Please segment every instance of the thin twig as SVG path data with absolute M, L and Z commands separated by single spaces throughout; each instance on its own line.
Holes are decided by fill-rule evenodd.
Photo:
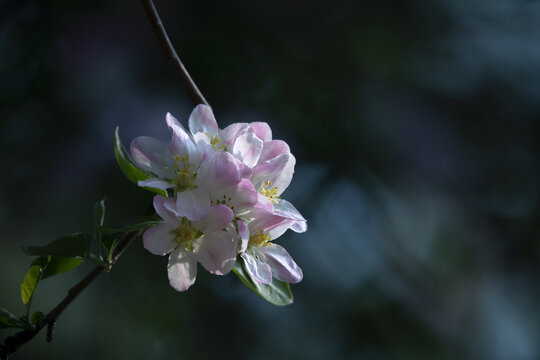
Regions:
M 202 104 L 209 105 L 181 61 L 169 38 L 155 6 L 152 0 L 142 0 L 142 4 L 149 19 L 152 27 L 165 54 L 166 58 L 172 65 L 184 84 L 188 91 L 190 96 L 195 104 Z
M 107 268 L 102 266 L 96 266 L 90 273 L 77 284 L 68 291 L 68 295 L 52 310 L 48 313 L 43 321 L 39 324 L 42 328 L 56 321 L 57 319 L 79 294 L 103 272 Z M 142 230 L 138 230 L 126 234 L 124 239 L 115 250 L 112 259 L 111 263 L 114 264 L 124 251 L 142 232 Z
M 48 313 L 42 321 L 37 324 L 31 329 L 21 331 L 7 338 L 0 349 L 0 360 L 8 359 L 9 355 L 17 351 L 19 347 L 33 339 L 43 328 L 47 327 L 47 341 L 51 342 L 55 324 L 59 317 L 64 311 L 78 296 L 85 289 L 107 268 L 103 266 L 96 266 L 90 273 L 69 290 L 64 299 L 53 309 Z M 112 263 L 116 262 L 125 250 L 142 232 L 142 230 L 137 230 L 126 234 L 123 241 L 116 248 L 112 258 Z

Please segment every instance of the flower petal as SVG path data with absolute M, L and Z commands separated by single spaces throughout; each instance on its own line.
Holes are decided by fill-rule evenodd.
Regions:
M 232 149 L 233 146 L 238 136 L 248 131 L 249 124 L 245 123 L 233 123 L 224 129 L 220 131 L 220 136 L 221 142 L 227 144 L 228 149 Z
M 260 261 L 250 254 L 246 253 L 242 253 L 241 256 L 244 259 L 245 267 L 247 271 L 253 279 L 262 284 L 269 285 L 272 281 L 272 271 L 269 265 Z
M 255 233 L 261 230 L 264 232 L 269 234 L 272 240 L 274 240 L 278 238 L 288 229 L 296 222 L 290 219 L 284 218 L 283 217 L 271 214 L 266 215 L 262 215 L 256 218 L 249 223 L 248 226 L 250 233 Z
M 177 215 L 181 217 L 186 217 L 192 221 L 197 221 L 205 217 L 208 212 L 210 208 L 210 199 L 207 193 L 198 187 L 197 189 L 192 190 L 188 190 L 181 192 L 177 193 L 176 207 Z
M 215 118 L 211 108 L 208 105 L 198 104 L 191 114 L 189 120 L 189 127 L 192 134 L 195 134 L 199 132 L 206 132 L 212 136 L 218 135 L 218 126 Z
M 308 227 L 307 226 L 307 221 L 297 221 L 289 228 L 294 231 L 298 233 L 302 233 L 306 231 L 307 231 Z
M 195 282 L 197 273 L 197 263 L 192 253 L 187 251 L 180 246 L 178 249 L 172 252 L 169 256 L 167 268 L 170 285 L 177 291 L 185 291 Z
M 283 199 L 279 199 L 277 204 L 274 205 L 274 214 L 290 219 L 293 219 L 294 221 L 290 228 L 297 233 L 301 233 L 307 231 L 307 222 L 303 216 L 299 212 L 291 203 Z
M 200 220 L 193 223 L 193 227 L 205 233 L 215 232 L 221 230 L 230 223 L 234 216 L 233 211 L 228 207 L 221 204 L 216 206 L 210 207 L 206 215 Z
M 263 147 L 263 141 L 258 138 L 253 132 L 249 132 L 239 136 L 236 140 L 232 149 L 232 153 L 240 159 L 244 164 L 250 168 L 254 167 L 257 163 Z
M 131 155 L 136 164 L 141 168 L 147 171 L 149 171 L 161 178 L 172 178 L 173 175 L 171 170 L 174 163 L 172 154 L 170 153 L 167 145 L 162 141 L 152 137 L 141 136 L 136 138 L 131 142 L 130 149 Z
M 272 132 L 269 125 L 265 122 L 254 122 L 250 123 L 250 129 L 257 137 L 263 141 L 268 141 L 272 140 Z
M 290 149 L 287 143 L 281 140 L 273 140 L 269 141 L 265 141 L 263 147 L 259 160 L 260 163 L 270 160 L 282 154 L 286 153 L 290 153 Z
M 247 226 L 245 222 L 241 220 L 237 221 L 238 230 L 238 234 L 241 240 L 241 242 L 239 252 L 243 253 L 244 252 L 246 251 L 247 247 L 248 247 L 250 234 Z
M 303 277 L 303 274 L 301 269 L 294 261 L 288 252 L 282 247 L 276 244 L 271 244 L 271 245 L 258 248 L 258 253 L 262 260 L 266 262 L 271 267 L 273 276 L 279 280 L 288 283 L 297 283 L 301 281 Z
M 254 219 L 263 216 L 273 214 L 274 205 L 268 198 L 261 194 L 257 192 L 257 201 L 255 204 L 251 205 L 245 210 L 241 213 L 236 215 L 243 217 L 241 218 L 245 219 Z
M 258 190 L 262 186 L 268 181 L 270 181 L 272 187 L 276 186 L 278 195 L 280 195 L 287 188 L 291 181 L 294 171 L 295 161 L 296 161 L 293 155 L 289 153 L 285 153 L 265 162 L 260 164 L 253 168 L 252 180 Z
M 171 153 L 176 155 L 183 156 L 190 156 L 190 162 L 199 165 L 201 160 L 200 152 L 199 153 L 195 144 L 190 136 L 185 130 L 183 126 L 168 112 L 166 116 L 166 121 L 170 130 L 172 131 L 172 137 L 171 141 L 170 148 Z
M 201 142 L 208 145 L 211 149 L 210 140 L 209 136 L 206 133 L 202 132 L 198 132 L 193 135 L 194 141 L 196 144 L 200 144 L 198 143 Z
M 167 222 L 174 226 L 178 226 L 180 222 L 177 215 L 174 211 L 175 204 L 175 200 L 172 198 L 166 198 L 160 195 L 156 195 L 153 199 L 153 205 L 158 215 Z
M 146 187 L 164 190 L 174 187 L 174 184 L 168 183 L 170 182 L 157 178 L 150 178 L 142 181 L 138 181 L 138 186 L 142 187 Z
M 143 237 L 143 242 L 144 248 L 151 252 L 151 253 L 155 255 L 159 255 L 163 256 L 169 253 L 175 249 L 177 245 L 175 241 L 174 236 L 170 233 L 176 228 L 172 225 L 167 223 L 163 223 L 151 227 L 144 232 Z
M 278 199 L 278 201 L 274 206 L 274 214 L 291 219 L 293 219 L 299 221 L 306 221 L 306 220 L 293 205 L 289 202 L 283 199 Z
M 218 231 L 208 234 L 206 234 L 195 242 L 195 247 L 194 251 L 196 255 L 197 259 L 206 270 L 213 274 L 219 275 L 223 275 L 229 272 L 232 268 L 236 260 L 236 250 L 239 242 L 228 232 L 224 231 Z
M 230 192 L 235 189 L 241 178 L 241 169 L 244 165 L 230 153 L 224 152 L 217 153 L 210 153 L 202 164 L 197 173 L 197 177 L 196 182 L 199 187 L 209 193 L 212 198 L 213 195 L 220 196 Z
M 232 195 L 230 203 L 234 208 L 235 213 L 239 214 L 249 209 L 254 206 L 258 202 L 259 196 L 253 185 L 249 179 L 241 179 Z
M 201 132 L 194 134 L 194 140 L 197 148 L 200 153 L 199 159 L 200 158 L 201 159 L 199 164 L 198 165 L 204 161 L 208 156 L 210 154 L 214 153 L 215 151 L 210 143 L 210 140 L 207 134 Z

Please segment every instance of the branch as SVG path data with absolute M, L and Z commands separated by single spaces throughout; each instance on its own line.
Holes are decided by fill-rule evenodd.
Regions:
M 109 267 L 97 266 L 85 277 L 68 291 L 68 293 L 60 303 L 45 316 L 45 318 L 31 329 L 23 330 L 5 339 L 5 345 L 0 345 L 0 360 L 8 359 L 9 355 L 17 351 L 19 347 L 33 339 L 41 330 L 47 327 L 47 342 L 52 341 L 54 327 L 57 320 L 64 311 L 78 296 L 85 289 L 105 270 L 109 271 L 112 266 L 118 259 L 129 245 L 142 233 L 142 230 L 138 230 L 126 234 L 122 242 L 118 245 L 113 254 L 111 263 Z
M 184 66 L 174 48 L 168 36 L 163 24 L 152 0 L 142 0 L 142 4 L 149 19 L 152 27 L 165 54 L 166 58 L 172 65 L 176 72 L 180 77 L 188 91 L 190 96 L 195 104 L 202 104 L 209 105 Z
M 128 246 L 142 233 L 142 230 L 127 233 L 123 240 L 116 248 L 113 254 L 111 262 L 108 267 L 97 266 L 84 278 L 78 283 L 70 289 L 64 299 L 53 309 L 48 313 L 42 321 L 37 324 L 31 329 L 23 330 L 5 339 L 4 345 L 0 344 L 0 359 L 5 360 L 21 346 L 33 339 L 42 329 L 47 328 L 47 342 L 52 341 L 54 329 L 57 320 L 64 311 L 78 296 L 83 291 L 105 270 L 109 271 Z M 195 104 L 202 104 L 209 105 L 182 63 L 175 50 L 169 38 L 157 11 L 152 0 L 142 0 L 145 11 L 151 23 L 152 27 L 165 54 L 167 59 L 172 65 L 186 87 L 190 96 Z

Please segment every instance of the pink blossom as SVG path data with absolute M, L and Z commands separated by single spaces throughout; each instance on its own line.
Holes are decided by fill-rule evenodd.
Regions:
M 146 249 L 156 255 L 170 255 L 167 268 L 169 280 L 172 287 L 179 291 L 185 291 L 195 282 L 198 262 L 208 271 L 213 274 L 220 275 L 228 273 L 232 268 L 235 262 L 238 243 L 230 229 L 224 229 L 230 224 L 233 217 L 233 211 L 228 207 L 221 204 L 211 206 L 209 197 L 204 191 L 198 189 L 182 193 L 176 200 L 158 195 L 154 196 L 154 207 L 158 215 L 166 222 L 149 228 L 143 235 L 143 242 Z
M 198 105 L 190 117 L 189 126 L 194 138 L 212 147 L 214 151 L 224 151 L 228 152 L 241 161 L 245 168 L 252 171 L 243 170 L 253 185 L 254 189 L 260 194 L 258 204 L 252 207 L 250 216 L 255 217 L 261 210 L 268 211 L 269 205 L 260 195 L 268 199 L 274 206 L 273 212 L 280 216 L 295 220 L 294 225 L 290 228 L 297 232 L 303 232 L 307 230 L 307 222 L 294 206 L 287 201 L 280 198 L 281 194 L 286 190 L 292 180 L 296 159 L 291 153 L 289 147 L 283 140 L 272 140 L 272 132 L 268 124 L 264 122 L 240 123 L 232 124 L 220 131 L 210 106 Z
M 168 274 L 171 285 L 179 291 L 185 291 L 195 282 L 198 262 L 211 273 L 221 275 L 228 273 L 234 265 L 237 253 L 241 256 L 250 275 L 259 283 L 270 284 L 273 278 L 289 283 L 300 282 L 303 276 L 302 271 L 284 248 L 272 242 L 288 229 L 298 232 L 307 231 L 307 222 L 297 209 L 289 202 L 280 197 L 291 182 L 296 161 L 285 141 L 272 139 L 272 133 L 268 124 L 262 122 L 235 123 L 220 131 L 210 106 L 198 105 L 191 114 L 188 122 L 189 132 L 171 115 L 167 113 L 166 120 L 173 137 L 169 144 L 150 137 L 138 137 L 131 143 L 131 153 L 135 163 L 154 177 L 138 182 L 140 186 L 162 189 L 173 189 L 174 198 L 154 196 L 154 207 L 165 222 L 148 229 L 143 236 L 144 247 L 152 253 L 159 255 L 169 255 Z
M 253 279 L 262 284 L 270 284 L 273 277 L 281 281 L 289 283 L 296 283 L 301 281 L 303 277 L 302 270 L 294 261 L 288 252 L 282 247 L 272 242 L 280 236 L 289 228 L 294 224 L 293 220 L 270 214 L 258 218 L 246 224 L 244 221 L 238 221 L 238 233 L 241 240 L 240 250 L 240 255 L 244 261 L 246 269 Z
M 139 181 L 140 186 L 162 189 L 167 189 L 171 188 L 180 191 L 194 187 L 194 180 L 198 169 L 204 157 L 203 149 L 199 148 L 195 142 L 191 134 L 187 133 L 183 127 L 171 114 L 167 113 L 166 120 L 169 128 L 172 132 L 172 138 L 169 144 L 155 138 L 143 136 L 135 138 L 132 142 L 130 148 L 132 157 L 136 164 L 142 169 L 154 175 L 155 176 L 143 181 Z

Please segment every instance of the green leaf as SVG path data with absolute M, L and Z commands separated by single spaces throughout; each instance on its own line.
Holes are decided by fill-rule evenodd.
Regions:
M 52 276 L 72 270 L 81 264 L 83 260 L 76 258 L 62 257 L 56 256 L 44 255 L 35 259 L 32 263 L 21 284 L 21 296 L 23 303 L 27 309 L 27 318 L 29 313 L 33 297 L 38 284 L 42 280 Z M 36 323 L 33 319 L 31 323 Z
M 45 256 L 37 259 L 33 262 L 25 276 L 23 281 L 21 284 L 21 296 L 23 304 L 26 306 L 28 315 L 34 293 L 38 283 L 41 279 L 44 272 L 50 260 L 51 257 Z
M 35 312 L 31 317 L 31 322 L 32 324 L 36 324 L 43 320 L 45 318 L 45 314 L 42 314 L 44 313 L 37 311 L 39 312 Z
M 50 261 L 42 275 L 42 280 L 52 276 L 70 271 L 78 267 L 84 260 L 77 258 L 64 257 L 52 256 Z
M 92 234 L 88 233 L 75 233 L 67 235 L 61 237 L 44 246 L 22 246 L 22 251 L 27 255 L 33 255 L 38 256 L 47 255 L 67 257 L 77 257 L 84 258 L 87 254 L 89 250 L 92 238 Z
M 31 263 L 31 266 L 40 266 L 38 267 L 44 268 L 48 265 L 51 259 L 51 257 L 49 256 L 41 256 L 37 258 Z
M 42 274 L 42 268 L 38 266 L 31 266 L 29 270 L 26 274 L 23 282 L 21 285 L 21 297 L 23 302 L 27 307 L 33 295 Z
M 120 228 L 116 228 L 101 226 L 97 226 L 95 230 L 98 232 L 105 234 L 123 233 L 140 230 L 143 230 L 158 224 L 163 223 L 163 219 L 157 216 L 147 216 L 141 218 L 140 221 L 128 226 Z
M 103 265 L 103 262 L 99 255 L 91 252 L 91 249 L 93 234 L 89 233 L 76 233 L 64 236 L 44 246 L 22 246 L 22 250 L 26 255 L 41 256 L 47 255 L 63 257 L 70 257 L 88 259 Z
M 106 258 L 108 263 L 111 263 L 113 254 L 115 249 L 118 242 L 116 237 L 113 237 L 109 235 L 105 234 L 106 235 L 102 236 L 102 240 L 101 240 L 103 245 L 106 250 L 107 254 Z
M 232 270 L 247 287 L 267 301 L 275 305 L 284 306 L 293 303 L 293 296 L 288 283 L 285 283 L 273 278 L 271 284 L 265 285 L 259 283 L 253 279 L 245 269 L 242 257 L 238 257 L 236 262 Z
M 135 166 L 133 161 L 131 157 L 123 145 L 120 139 L 119 134 L 119 128 L 117 127 L 115 131 L 114 142 L 114 152 L 117 162 L 125 176 L 132 182 L 138 186 L 138 181 L 146 180 L 151 176 Z M 167 191 L 153 188 L 145 187 L 143 188 L 145 189 L 167 197 Z
M 0 308 L 0 329 L 9 328 L 27 328 L 27 326 L 24 322 L 20 320 L 14 315 L 5 309 L 1 307 Z

